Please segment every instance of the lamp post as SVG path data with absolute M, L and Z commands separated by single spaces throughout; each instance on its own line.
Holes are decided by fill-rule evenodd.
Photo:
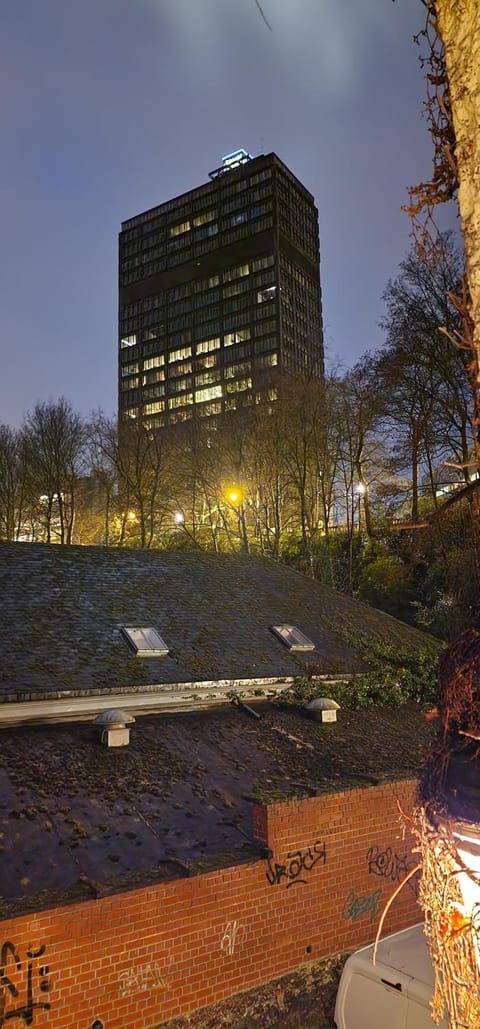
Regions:
M 358 528 L 359 534 L 361 531 L 361 507 L 362 501 L 366 494 L 366 487 L 365 482 L 359 481 L 354 488 L 355 493 L 357 498 L 358 520 Z
M 224 495 L 226 500 L 235 512 L 238 522 L 238 527 L 242 548 L 245 553 L 249 552 L 248 538 L 246 524 L 244 502 L 244 490 L 240 487 L 236 485 L 228 486 L 224 491 Z

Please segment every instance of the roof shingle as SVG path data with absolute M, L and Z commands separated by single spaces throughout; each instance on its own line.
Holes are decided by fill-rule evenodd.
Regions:
M 179 553 L 23 544 L 0 544 L 0 594 L 3 602 L 0 623 L 0 698 L 35 696 L 54 691 L 102 689 L 212 680 L 296 676 L 309 670 L 333 676 L 367 670 L 360 640 L 375 638 L 400 648 L 424 649 L 433 643 L 427 636 L 393 618 L 357 602 L 273 561 L 236 554 Z M 167 657 L 142 659 L 133 655 L 121 633 L 121 625 L 155 627 L 171 650 Z M 283 623 L 297 625 L 317 646 L 309 655 L 290 652 L 274 637 L 270 626 Z

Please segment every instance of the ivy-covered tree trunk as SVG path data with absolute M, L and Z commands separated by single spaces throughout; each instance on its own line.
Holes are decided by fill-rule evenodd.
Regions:
M 470 312 L 473 323 L 473 361 L 472 378 L 476 386 L 476 459 L 480 463 L 480 222 L 480 5 L 474 0 L 432 0 L 432 8 L 436 16 L 437 28 L 443 44 L 449 87 L 453 125 L 456 139 L 455 148 L 458 182 L 458 198 L 465 245 L 468 284 L 470 295 Z

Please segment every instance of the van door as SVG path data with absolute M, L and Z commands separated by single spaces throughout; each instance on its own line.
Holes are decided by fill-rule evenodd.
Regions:
M 407 1029 L 433 1029 L 436 1024 L 438 1029 L 448 1029 L 448 1020 L 443 1017 L 438 1024 L 434 1023 L 431 1012 L 430 1002 L 432 998 L 432 989 L 428 987 L 420 981 L 413 979 L 409 986 L 408 995 Z
M 343 989 L 335 1015 L 339 1029 L 389 1029 L 407 1029 L 408 998 L 402 976 L 395 975 L 395 970 L 377 965 L 373 970 L 373 976 L 363 974 L 363 969 L 354 969 L 350 982 L 342 982 Z
M 435 1029 L 439 1029 L 439 1026 L 447 1028 L 447 1022 L 443 1019 L 437 1026 L 433 1020 L 430 1008 L 426 1008 L 411 1000 L 408 1005 L 407 1020 L 407 1029 Z

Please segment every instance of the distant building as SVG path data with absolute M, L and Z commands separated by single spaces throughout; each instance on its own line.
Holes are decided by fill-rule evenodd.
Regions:
M 209 182 L 122 223 L 119 244 L 119 419 L 139 419 L 151 429 L 198 416 L 208 416 L 276 400 L 279 376 L 298 375 L 323 378 L 324 363 L 319 266 L 318 216 L 313 197 L 274 153 L 252 158 L 243 149 L 225 157 L 221 167 L 210 173 Z

